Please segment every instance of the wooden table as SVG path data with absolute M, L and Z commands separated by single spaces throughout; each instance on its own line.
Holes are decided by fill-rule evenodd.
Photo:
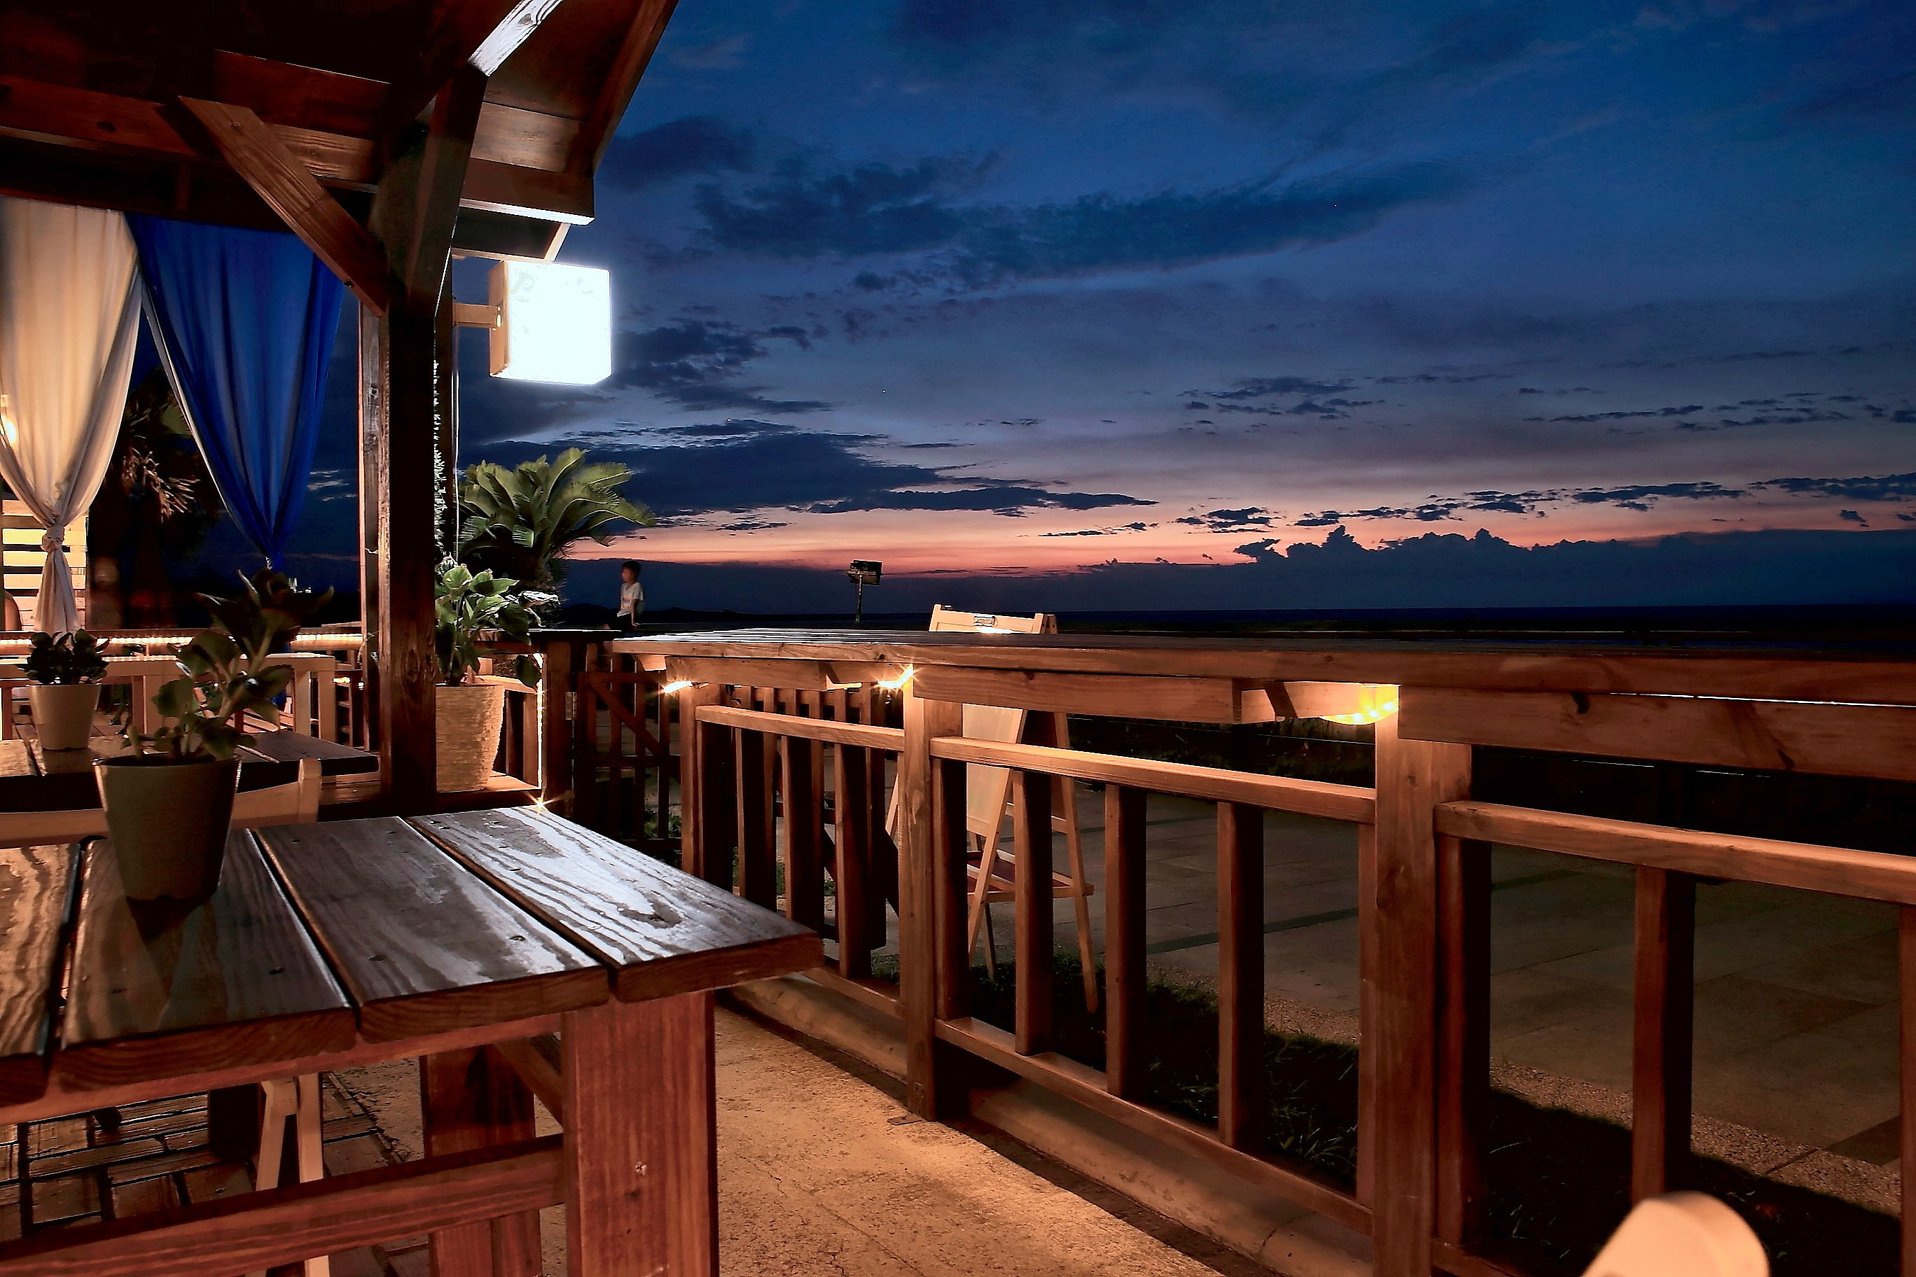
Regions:
M 428 1231 L 438 1272 L 518 1277 L 538 1271 L 537 1209 L 564 1202 L 573 1275 L 717 1273 L 712 990 L 819 963 L 819 937 L 798 925 L 551 814 L 525 808 L 289 826 L 233 835 L 219 893 L 199 906 L 132 906 L 122 895 L 112 846 L 30 848 L 0 854 L 0 1119 L 10 1123 L 398 1058 L 422 1059 L 426 1159 L 103 1224 L 52 1230 L 0 1247 L 0 1276 L 193 1277 L 244 1271 Z M 531 1095 L 537 1093 L 562 1121 L 563 1135 L 534 1138 Z
M 101 802 L 92 770 L 95 758 L 116 756 L 124 747 L 119 737 L 94 736 L 90 750 L 45 751 L 35 739 L 0 740 L 0 810 L 30 811 L 59 811 L 97 808 Z M 241 750 L 240 790 L 248 790 L 290 783 L 297 778 L 299 761 L 317 758 L 324 776 L 344 776 L 378 771 L 377 755 L 345 745 L 288 731 L 254 733 L 254 744 Z

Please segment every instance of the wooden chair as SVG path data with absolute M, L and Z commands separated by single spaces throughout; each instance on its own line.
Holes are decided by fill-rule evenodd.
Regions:
M 968 951 L 976 949 L 981 930 L 985 933 L 987 969 L 995 971 L 995 942 L 991 935 L 990 904 L 1016 900 L 1015 854 L 1001 845 L 1004 818 L 1022 802 L 1007 768 L 975 764 L 967 766 L 967 828 L 974 845 L 968 849 Z M 1066 835 L 1067 871 L 1053 873 L 1052 897 L 1073 899 L 1086 1002 L 1093 1012 L 1098 1008 L 1098 982 L 1090 924 L 1089 898 L 1094 891 L 1085 876 L 1083 850 L 1073 782 L 1057 777 L 1052 823 Z M 966 705 L 963 710 L 963 735 L 998 742 L 1068 746 L 1066 715 L 1003 707 Z M 1019 616 L 973 613 L 935 604 L 929 629 L 936 632 L 1056 633 L 1056 618 L 1050 614 Z M 894 824 L 898 795 L 894 793 Z
M 319 760 L 300 760 L 296 779 L 281 785 L 240 792 L 235 798 L 232 822 L 235 827 L 252 828 L 291 823 L 306 823 L 316 820 L 322 775 Z M 98 807 L 55 811 L 0 812 L 0 846 L 24 846 L 73 842 L 107 835 L 104 811 Z

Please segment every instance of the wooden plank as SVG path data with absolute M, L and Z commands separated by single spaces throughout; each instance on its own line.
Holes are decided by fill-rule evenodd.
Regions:
M 508 808 L 415 818 L 413 824 L 501 894 L 613 970 L 617 997 L 637 1000 L 712 989 L 807 968 L 821 961 L 821 941 L 813 932 L 619 842 L 538 808 Z
M 1695 881 L 1689 875 L 1642 867 L 1636 871 L 1633 1001 L 1635 1010 L 1633 1042 L 1632 1200 L 1639 1201 L 1683 1187 L 1689 1157 L 1693 1064 Z
M 932 763 L 932 859 L 934 924 L 932 930 L 935 951 L 931 958 L 935 973 L 934 1012 L 939 1019 L 967 1015 L 972 983 L 967 854 L 970 841 L 968 817 L 967 767 L 940 760 Z
M 897 824 L 900 872 L 898 896 L 901 996 L 906 1044 L 906 1105 L 920 1117 L 939 1118 L 959 1099 L 960 1087 L 954 1070 L 936 1040 L 939 934 L 937 920 L 939 894 L 937 848 L 939 813 L 934 810 L 931 742 L 935 737 L 953 734 L 961 728 L 961 707 L 950 703 L 923 700 L 907 691 L 903 698 L 905 746 L 900 755 L 897 793 L 902 794 Z
M 1402 732 L 1415 738 L 1726 767 L 1868 777 L 1905 781 L 1916 780 L 1916 710 L 1902 706 L 1806 704 L 1667 696 L 1492 692 L 1419 688 L 1401 701 Z
M 1106 911 L 1106 1074 L 1108 1090 L 1121 1098 L 1136 1100 L 1143 1095 L 1146 1066 L 1144 1051 L 1146 967 L 1145 793 L 1110 784 L 1104 794 L 1105 825 L 1104 836 Z
M 899 666 L 880 662 L 831 662 L 807 660 L 713 660 L 692 658 L 665 661 L 667 679 L 781 691 L 822 691 L 851 684 L 896 679 L 903 672 Z M 615 640 L 616 650 L 635 652 L 643 650 L 643 640 Z
M 180 103 L 204 125 L 213 144 L 232 167 L 303 242 L 327 265 L 368 309 L 383 315 L 390 306 L 393 293 L 392 273 L 383 247 L 334 199 L 305 166 L 250 109 L 183 96 Z
M 939 1023 L 939 1037 L 1139 1133 L 1166 1142 L 1222 1168 L 1257 1187 L 1362 1233 L 1372 1230 L 1374 1214 L 1343 1189 L 1304 1172 L 1286 1167 L 1220 1143 L 1211 1127 L 1109 1094 L 1098 1071 L 1054 1052 L 1029 1056 L 1017 1052 L 1012 1035 L 996 1027 L 970 1018 Z
M 259 833 L 267 852 L 339 978 L 358 1005 L 361 1036 L 372 1041 L 404 1039 L 455 1028 L 497 1023 L 599 1004 L 611 995 L 607 969 L 544 923 L 508 901 L 405 822 L 388 818 L 278 827 Z
M 52 1044 L 52 1016 L 66 927 L 74 903 L 78 857 L 71 847 L 55 846 L 0 850 L 0 1022 L 0 1105 L 10 1105 L 41 1095 L 47 1083 L 46 1053 Z
M 1046 746 L 977 741 L 953 735 L 939 738 L 932 743 L 934 756 L 970 763 L 1037 771 L 1078 780 L 1122 785 L 1146 791 L 1297 813 L 1367 824 L 1374 820 L 1374 792 L 1371 788 L 1251 774 L 1222 769 L 1102 754 Z
M 1381 935 L 1376 921 L 1377 889 L 1376 827 L 1359 825 L 1357 829 L 1357 931 L 1360 984 L 1360 1049 L 1358 1055 L 1358 1092 L 1356 1189 L 1358 1199 L 1368 1207 L 1374 1200 L 1374 1187 L 1378 1174 L 1376 1150 L 1378 1118 L 1381 1107 L 1378 1094 L 1380 1070 L 1376 1052 L 1361 1048 L 1362 1033 L 1370 1022 L 1363 1008 L 1372 1000 L 1367 988 L 1373 973 L 1380 969 Z
M 1906 907 L 1898 910 L 1899 1052 L 1900 1114 L 1916 1114 L 1916 908 Z M 1916 1172 L 1900 1178 L 1901 1234 L 1901 1277 L 1916 1277 Z M 1902 1165 L 1916 1167 L 1916 1120 L 1905 1118 L 1900 1122 L 1899 1147 Z
M 513 1069 L 560 1126 L 564 1126 L 566 1109 L 561 1051 L 555 1033 L 531 1038 L 503 1040 L 489 1047 L 505 1065 Z
M 683 1277 L 718 1277 L 717 1181 L 712 994 L 696 993 L 638 1003 L 617 1003 L 567 1015 L 561 1035 L 566 1090 L 571 1107 L 591 1120 L 574 1122 L 565 1130 L 567 1258 L 570 1277 L 624 1277 L 639 1272 Z
M 294 764 L 307 759 L 317 759 L 323 776 L 357 775 L 377 772 L 379 763 L 377 754 L 332 740 L 283 730 L 254 733 L 250 749 L 267 759 Z
M 1401 740 L 1392 717 L 1376 726 L 1377 826 L 1372 916 L 1379 933 L 1374 969 L 1361 973 L 1360 1027 L 1361 1051 L 1375 1054 L 1375 1157 L 1382 1172 L 1373 1180 L 1373 1248 L 1376 1277 L 1428 1277 L 1435 1220 L 1435 1046 L 1438 1028 L 1438 864 L 1433 809 L 1467 795 L 1470 779 L 1469 747 Z
M 1263 811 L 1234 804 L 1219 804 L 1217 811 L 1219 918 L 1219 1138 L 1230 1147 L 1249 1150 L 1259 1141 L 1263 1102 L 1264 991 L 1263 964 Z
M 871 838 L 869 774 L 863 749 L 843 744 L 833 749 L 833 847 L 834 913 L 838 950 L 838 972 L 850 980 L 865 979 L 871 975 L 871 951 L 874 946 L 871 919 Z
M 274 1061 L 346 1049 L 355 1039 L 354 1011 L 248 833 L 237 830 L 229 836 L 219 888 L 207 901 L 180 908 L 137 906 L 124 897 L 116 851 L 102 840 L 88 850 L 69 977 L 70 991 L 62 1028 L 61 1068 L 73 1082 L 103 1085 L 196 1072 L 212 1066 Z
M 1018 1052 L 1028 1054 L 1049 1050 L 1053 1023 L 1054 949 L 1052 778 L 1039 772 L 1019 772 L 1014 779 L 1013 820 L 1016 892 L 1015 979 L 1015 1036 Z
M 673 12 L 677 0 L 640 0 L 639 7 L 628 25 L 604 85 L 581 121 L 571 167 L 596 171 Z
M 207 1274 L 256 1270 L 424 1231 L 428 1227 L 476 1222 L 498 1214 L 539 1208 L 562 1200 L 564 1168 L 560 1137 L 554 1136 L 487 1152 L 415 1161 L 257 1193 L 238 1193 L 175 1210 L 106 1223 L 53 1228 L 0 1248 L 0 1277 L 203 1277 Z
M 531 1091 L 507 1063 L 488 1049 L 470 1048 L 423 1057 L 420 1062 L 422 1134 L 428 1157 L 487 1150 L 535 1138 Z M 536 1277 L 540 1264 L 539 1219 L 535 1210 L 430 1231 L 430 1266 L 433 1277 Z
M 1898 904 L 1916 904 L 1916 861 L 1900 855 L 1669 828 L 1662 826 L 1479 802 L 1445 803 L 1437 813 L 1437 827 L 1446 834 L 1610 862 L 1679 871 L 1699 877 L 1720 877 Z
M 697 711 L 698 722 L 852 747 L 895 752 L 903 746 L 903 729 L 819 719 L 805 719 L 709 703 Z
M 781 802 L 784 828 L 785 912 L 788 917 L 815 932 L 823 928 L 823 866 L 821 856 L 823 812 L 814 770 L 815 746 L 805 738 L 787 738 L 780 741 Z
M 1040 711 L 1109 715 L 1121 711 L 1126 717 L 1189 722 L 1225 723 L 1268 722 L 1274 718 L 1271 701 L 1261 688 L 1228 679 L 1012 671 L 928 665 L 914 671 L 914 692 L 929 699 Z
M 755 904 L 773 909 L 777 897 L 775 832 L 771 761 L 766 754 L 770 740 L 752 732 L 737 732 L 734 739 L 734 774 L 736 778 L 738 883 L 740 894 Z
M 1437 1066 L 1437 1234 L 1440 1239 L 1474 1247 L 1480 1242 L 1486 1189 L 1482 1165 L 1487 1128 L 1491 1062 L 1490 953 L 1491 894 L 1490 849 L 1486 844 L 1445 837 L 1438 840 L 1440 907 L 1440 1017 Z M 1372 1167 L 1364 1178 L 1373 1186 L 1378 1179 L 1378 1168 Z M 1375 1103 L 1375 1096 L 1360 1094 L 1360 1104 Z
M 380 114 L 378 134 L 389 139 L 414 120 L 463 66 L 491 76 L 557 6 L 560 0 L 472 0 L 468 3 L 439 6 L 404 79 L 392 83 Z

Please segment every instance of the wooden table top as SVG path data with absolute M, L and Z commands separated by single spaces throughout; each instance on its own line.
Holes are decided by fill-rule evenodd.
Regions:
M 110 843 L 0 851 L 0 1107 L 258 1064 L 264 1066 L 548 1016 L 614 1000 L 637 1001 L 712 989 L 807 968 L 821 961 L 820 939 L 807 928 L 538 808 L 514 808 L 415 818 L 380 818 L 233 832 L 218 893 L 199 905 L 136 904 L 125 899 Z
M 92 767 L 95 759 L 115 756 L 125 749 L 120 737 L 95 737 L 89 750 L 46 751 L 32 738 L 0 741 L 0 809 L 20 811 L 50 811 L 91 809 L 101 805 Z M 241 749 L 240 789 L 248 790 L 290 783 L 297 778 L 297 764 L 304 759 L 317 759 L 325 776 L 351 775 L 378 771 L 377 754 L 291 731 L 254 733 L 254 745 Z

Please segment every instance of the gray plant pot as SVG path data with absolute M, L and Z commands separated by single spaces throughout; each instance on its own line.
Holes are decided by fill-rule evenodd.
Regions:
M 109 835 L 115 847 L 126 896 L 134 900 L 203 900 L 215 892 L 220 878 L 238 778 L 238 760 L 179 761 L 143 756 L 98 760 L 95 769 Z
M 38 738 L 43 749 L 57 751 L 88 749 L 101 688 L 96 684 L 36 684 L 28 687 L 29 702 Z

